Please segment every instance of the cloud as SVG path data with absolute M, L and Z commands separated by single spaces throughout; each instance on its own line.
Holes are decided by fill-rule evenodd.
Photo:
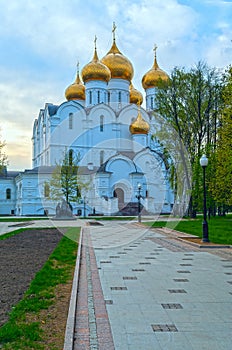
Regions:
M 97 45 L 99 57 L 104 56 L 111 46 L 112 38 L 112 22 L 115 21 L 117 26 L 116 35 L 117 44 L 124 55 L 128 57 L 134 65 L 135 75 L 133 82 L 135 87 L 142 91 L 141 80 L 144 73 L 150 69 L 153 63 L 154 54 L 153 47 L 155 42 L 158 46 L 158 62 L 161 68 L 170 73 L 174 66 L 191 66 L 199 60 L 206 60 L 210 65 L 221 67 L 228 65 L 231 61 L 231 52 L 232 26 L 231 21 L 232 11 L 231 2 L 218 0 L 212 1 L 168 0 L 164 1 L 156 0 L 113 0 L 84 0 L 49 0 L 32 1 L 28 0 L 11 0 L 7 2 L 1 1 L 0 25 L 0 103 L 1 107 L 0 126 L 7 120 L 7 129 L 4 133 L 10 151 L 18 143 L 22 146 L 25 139 L 25 152 L 27 152 L 31 137 L 33 121 L 38 115 L 40 109 L 48 102 L 58 104 L 64 101 L 64 90 L 75 79 L 76 61 L 80 60 L 80 69 L 92 59 L 94 46 L 93 42 L 95 34 L 98 36 Z M 17 164 L 17 157 L 13 159 Z

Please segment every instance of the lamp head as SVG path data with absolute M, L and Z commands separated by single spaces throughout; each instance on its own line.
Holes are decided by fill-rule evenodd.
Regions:
M 208 159 L 204 153 L 200 159 L 200 165 L 203 167 L 207 167 L 208 163 Z

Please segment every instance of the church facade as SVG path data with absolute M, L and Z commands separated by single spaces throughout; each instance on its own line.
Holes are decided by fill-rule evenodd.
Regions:
M 81 72 L 77 69 L 76 81 L 68 87 L 65 92 L 66 101 L 60 105 L 46 104 L 34 122 L 32 140 L 33 147 L 32 162 L 32 169 L 28 169 L 21 172 L 5 172 L 0 176 L 1 202 L 0 215 L 54 215 L 57 203 L 49 198 L 49 182 L 56 165 L 61 163 L 65 152 L 72 158 L 77 155 L 81 158 L 78 167 L 78 175 L 87 185 L 81 189 L 81 199 L 71 204 L 75 215 L 103 214 L 108 215 L 135 215 L 138 210 L 138 194 L 141 194 L 141 205 L 145 213 L 149 214 L 162 213 L 171 213 L 174 201 L 174 196 L 168 180 L 168 172 L 159 146 L 152 136 L 157 128 L 154 111 L 154 99 L 159 79 L 168 80 L 168 75 L 157 65 L 156 50 L 153 67 L 142 77 L 142 85 L 145 90 L 146 102 L 146 107 L 142 109 L 143 95 L 133 87 L 132 81 L 134 72 L 131 61 L 121 53 L 116 43 L 114 29 L 111 49 L 101 60 L 97 56 L 96 39 L 92 60 L 82 68 Z

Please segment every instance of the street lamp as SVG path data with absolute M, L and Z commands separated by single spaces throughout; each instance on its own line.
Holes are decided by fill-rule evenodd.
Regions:
M 136 197 L 138 200 L 138 221 L 140 224 L 141 220 L 141 197 L 142 199 L 141 191 L 141 187 L 142 187 L 140 183 L 139 182 L 137 186 L 138 188 L 138 195 L 136 195 Z
M 204 193 L 203 202 L 203 220 L 202 227 L 203 231 L 202 242 L 209 242 L 208 233 L 207 213 L 206 202 L 206 193 L 205 176 L 205 171 L 208 164 L 208 159 L 204 153 L 200 159 L 200 165 L 202 166 L 203 172 L 203 189 Z

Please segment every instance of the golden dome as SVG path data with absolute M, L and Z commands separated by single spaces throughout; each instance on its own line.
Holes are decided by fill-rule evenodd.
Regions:
M 157 87 L 159 82 L 162 80 L 163 81 L 168 81 L 169 77 L 164 71 L 159 68 L 157 61 L 156 55 L 156 51 L 157 47 L 155 47 L 154 52 L 155 50 L 155 55 L 153 67 L 143 76 L 142 80 L 142 84 L 144 89 L 150 88 Z
M 77 71 L 77 74 L 75 82 L 66 88 L 65 92 L 65 96 L 68 101 L 73 100 L 85 100 L 85 87 L 80 80 L 79 73 L 79 68 Z
M 114 23 L 113 28 L 113 43 L 111 48 L 107 54 L 101 59 L 101 62 L 107 66 L 110 70 L 111 74 L 111 78 L 118 78 L 130 81 L 132 80 L 134 72 L 133 67 L 131 63 L 119 50 L 116 44 L 115 39 L 115 31 L 116 27 Z
M 129 90 L 130 94 L 130 103 L 138 104 L 139 103 L 141 105 L 143 101 L 143 96 L 141 92 L 134 88 L 133 84 L 131 82 Z
M 109 81 L 111 76 L 109 68 L 107 66 L 100 62 L 97 54 L 96 43 L 96 36 L 95 38 L 95 48 L 94 55 L 92 61 L 83 67 L 82 72 L 82 78 L 84 82 L 86 82 L 92 80 L 101 80 L 107 82 Z
M 129 128 L 131 134 L 148 134 L 150 127 L 148 123 L 143 119 L 140 110 L 140 105 L 139 107 L 138 115 L 137 117 L 131 124 Z

